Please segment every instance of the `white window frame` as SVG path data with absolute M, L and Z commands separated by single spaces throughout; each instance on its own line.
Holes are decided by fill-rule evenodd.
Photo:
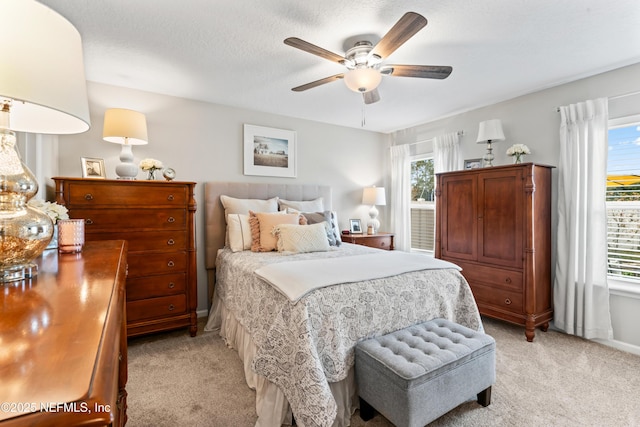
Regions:
M 608 276 L 607 280 L 610 291 L 613 294 L 640 299 L 640 279 L 628 279 L 615 276 Z M 635 115 L 612 119 L 609 120 L 608 125 L 608 129 L 630 126 L 636 124 L 640 125 L 640 113 L 639 115 Z M 607 206 L 611 203 L 620 203 L 618 202 L 607 202 Z

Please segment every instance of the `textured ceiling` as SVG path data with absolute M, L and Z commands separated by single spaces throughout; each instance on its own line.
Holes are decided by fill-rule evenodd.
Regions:
M 349 48 L 344 43 L 362 35 L 381 38 L 406 11 L 415 11 L 428 19 L 428 25 L 386 59 L 389 64 L 452 65 L 453 71 L 447 80 L 436 80 L 385 76 L 379 88 L 382 101 L 365 107 L 366 129 L 387 133 L 627 65 L 640 62 L 640 0 L 408 0 L 404 1 L 360 0 L 87 0 L 83 1 L 41 0 L 73 23 L 82 35 L 87 79 L 91 81 L 351 127 L 360 128 L 363 106 L 361 95 L 348 90 L 340 80 L 299 93 L 290 91 L 293 87 L 343 72 L 341 66 L 284 44 L 283 39 L 294 36 L 341 55 Z

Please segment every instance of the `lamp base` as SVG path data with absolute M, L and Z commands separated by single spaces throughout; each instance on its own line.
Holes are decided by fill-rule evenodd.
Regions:
M 122 147 L 119 159 L 120 159 L 121 163 L 116 166 L 116 174 L 118 175 L 118 179 L 129 180 L 135 180 L 137 176 L 138 172 L 138 167 L 133 162 L 134 157 L 133 157 L 131 145 L 124 143 Z
M 377 218 L 377 217 L 379 213 L 377 208 L 373 205 L 369 212 L 370 219 L 368 222 L 367 233 L 370 234 L 376 234 L 378 231 L 380 227 L 380 222 Z M 371 229 L 371 232 L 369 232 L 369 229 Z
M 492 167 L 493 165 L 492 160 L 493 162 L 494 156 L 492 150 L 491 141 L 487 141 L 487 151 L 483 158 L 483 166 L 486 167 Z
M 33 263 L 26 263 L 28 264 L 13 266 L 9 267 L 0 271 L 0 284 L 16 282 L 32 278 L 37 276 L 38 272 L 38 268 L 37 264 Z

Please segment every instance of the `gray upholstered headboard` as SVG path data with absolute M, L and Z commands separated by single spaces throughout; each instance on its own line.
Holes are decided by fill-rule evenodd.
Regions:
M 215 262 L 218 249 L 223 248 L 225 243 L 225 226 L 224 209 L 220 200 L 220 195 L 225 195 L 236 198 L 251 199 L 267 199 L 277 196 L 283 199 L 299 201 L 306 200 L 313 200 L 319 197 L 323 197 L 325 210 L 332 210 L 332 191 L 330 186 L 301 184 L 275 184 L 228 182 L 205 182 L 204 189 L 206 234 L 205 239 L 205 257 L 208 274 L 209 301 L 211 301 L 215 277 Z

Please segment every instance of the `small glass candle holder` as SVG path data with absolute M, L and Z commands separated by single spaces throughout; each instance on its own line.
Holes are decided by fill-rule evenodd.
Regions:
M 84 219 L 69 219 L 65 220 L 58 220 L 58 249 L 60 253 L 77 253 L 81 252 L 84 244 Z

